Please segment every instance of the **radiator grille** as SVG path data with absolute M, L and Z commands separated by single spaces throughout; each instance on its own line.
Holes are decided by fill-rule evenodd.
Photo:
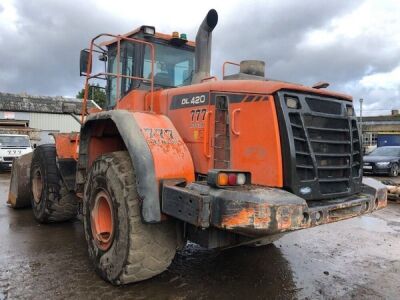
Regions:
M 215 125 L 214 148 L 214 169 L 226 169 L 230 168 L 230 139 L 229 128 L 228 105 L 228 100 L 226 96 L 216 96 L 215 117 Z
M 353 193 L 359 190 L 360 182 L 360 167 L 361 163 L 360 146 L 357 124 L 354 116 L 347 116 L 347 107 L 349 102 L 340 100 L 288 93 L 280 93 L 279 99 L 284 125 L 287 129 L 287 140 L 285 144 L 291 150 L 285 154 L 291 156 L 286 165 L 286 184 L 292 190 L 304 197 L 310 199 L 318 199 L 339 196 Z M 285 98 L 289 95 L 300 100 L 299 110 L 286 107 Z M 302 187 L 307 187 L 312 191 L 309 195 L 301 195 Z M 290 169 L 296 170 L 292 173 Z

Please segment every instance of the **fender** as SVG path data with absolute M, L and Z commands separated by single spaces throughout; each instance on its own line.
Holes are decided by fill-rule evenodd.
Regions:
M 99 121 L 110 120 L 114 123 L 128 151 L 136 171 L 137 189 L 142 205 L 141 211 L 143 221 L 149 223 L 156 223 L 161 221 L 162 217 L 160 205 L 160 182 L 165 179 L 183 179 L 187 182 L 194 182 L 194 168 L 192 158 L 188 149 L 170 119 L 166 116 L 143 112 L 131 112 L 124 110 L 112 110 L 89 115 L 81 130 L 77 176 L 77 192 L 83 192 L 83 187 L 91 159 L 88 156 L 91 134 L 91 130 Z

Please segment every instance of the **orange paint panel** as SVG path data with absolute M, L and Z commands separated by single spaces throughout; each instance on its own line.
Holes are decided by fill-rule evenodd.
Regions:
M 95 137 L 96 136 L 91 136 L 89 141 L 88 154 L 89 161 L 88 163 L 88 167 L 90 167 L 96 158 L 103 154 L 121 150 L 126 148 L 125 147 L 124 143 L 122 140 L 119 136 L 113 136 L 109 137 L 105 136 Z
M 271 220 L 270 216 L 270 212 L 269 207 L 265 205 L 256 211 L 254 208 L 245 208 L 237 213 L 223 217 L 222 223 L 222 227 L 229 229 L 241 227 L 264 228 L 269 228 Z
M 160 111 L 168 115 L 171 120 L 186 144 L 192 156 L 195 170 L 198 173 L 207 173 L 210 168 L 212 168 L 213 160 L 213 154 L 211 149 L 213 140 L 214 122 L 213 106 L 207 104 L 191 107 L 175 109 L 170 109 L 170 106 L 173 96 L 177 95 L 194 93 L 208 95 L 210 98 L 209 87 L 206 83 L 194 89 L 192 86 L 188 86 L 163 92 L 160 96 Z M 204 142 L 208 143 L 208 147 L 204 147 Z M 209 133 L 207 137 L 207 132 Z
M 221 81 L 208 82 L 210 91 L 222 91 L 239 93 L 254 94 L 272 94 L 280 90 L 293 90 L 310 93 L 317 94 L 329 97 L 333 97 L 347 100 L 352 102 L 352 97 L 348 95 L 341 93 L 335 92 L 325 89 L 317 89 L 310 87 L 302 85 L 285 82 L 269 80 L 268 81 L 252 80 L 225 80 Z M 191 86 L 194 90 L 199 88 L 198 84 Z
M 175 127 L 169 118 L 163 115 L 159 115 L 150 113 L 145 113 L 135 112 L 134 116 L 142 131 L 151 150 L 155 166 L 155 172 L 157 180 L 166 179 L 176 179 L 180 178 L 184 179 L 188 182 L 194 181 L 194 170 L 192 158 L 188 149 Z
M 282 164 L 281 149 L 278 122 L 273 98 L 270 96 L 267 101 L 248 102 L 233 104 L 230 105 L 231 133 L 231 164 L 233 169 L 248 171 L 252 173 L 252 183 L 257 184 L 278 187 L 282 187 L 283 183 Z
M 149 93 L 148 91 L 140 90 L 133 90 L 126 95 L 120 100 L 117 103 L 116 109 L 123 109 L 131 111 L 144 111 L 145 109 L 145 95 Z
M 77 153 L 79 142 L 79 133 L 57 133 L 53 135 L 55 139 L 55 143 L 56 147 L 57 157 L 61 159 L 67 159 L 72 158 L 76 160 L 78 155 Z

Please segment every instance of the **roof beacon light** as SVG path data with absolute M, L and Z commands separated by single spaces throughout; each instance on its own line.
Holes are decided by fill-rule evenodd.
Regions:
M 172 34 L 172 38 L 179 38 L 179 32 L 174 31 Z

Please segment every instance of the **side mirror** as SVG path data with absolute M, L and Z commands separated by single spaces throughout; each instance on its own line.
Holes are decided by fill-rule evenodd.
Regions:
M 91 73 L 91 63 L 90 65 L 90 69 L 88 70 L 87 71 L 87 67 L 89 60 L 89 51 L 85 49 L 80 51 L 80 76 L 85 76 L 87 73 Z

